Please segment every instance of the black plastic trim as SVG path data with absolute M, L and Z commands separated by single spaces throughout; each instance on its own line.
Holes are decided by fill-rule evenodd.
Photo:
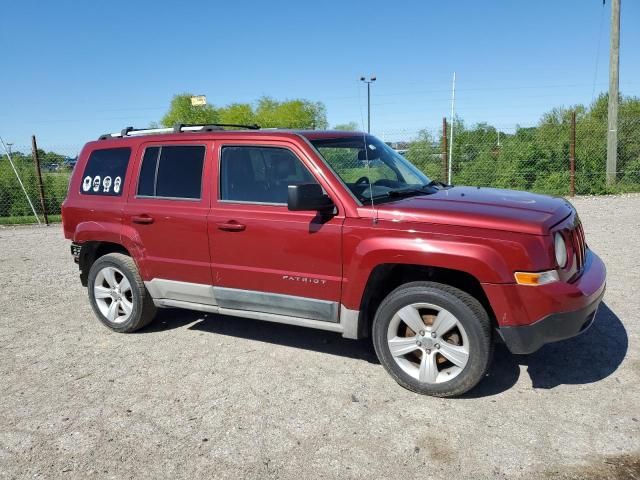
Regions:
M 78 264 L 79 262 L 82 245 L 74 242 L 72 242 L 70 249 L 75 263 Z
M 604 288 L 598 298 L 587 306 L 579 310 L 552 314 L 545 317 L 532 324 L 524 326 L 507 326 L 498 328 L 498 332 L 511 352 L 515 354 L 531 354 L 546 344 L 570 338 L 578 335 L 587 330 L 592 324 L 604 293 Z

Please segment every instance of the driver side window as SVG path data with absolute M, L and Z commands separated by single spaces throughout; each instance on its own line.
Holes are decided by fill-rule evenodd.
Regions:
M 249 146 L 229 146 L 222 148 L 220 168 L 220 200 L 227 201 L 278 204 L 287 204 L 288 185 L 311 183 L 317 183 L 315 179 L 294 153 L 285 148 Z

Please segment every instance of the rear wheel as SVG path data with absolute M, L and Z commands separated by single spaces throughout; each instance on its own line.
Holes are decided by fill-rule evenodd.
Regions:
M 103 256 L 94 262 L 89 272 L 88 281 L 88 290 L 90 302 L 97 317 L 107 327 L 118 332 L 133 332 L 152 322 L 156 312 L 155 306 L 141 279 L 134 261 L 129 256 L 118 253 L 112 253 Z
M 396 381 L 404 387 L 418 393 L 444 397 L 459 395 L 471 389 L 482 379 L 488 367 L 492 351 L 491 326 L 487 313 L 478 301 L 466 293 L 450 286 L 431 282 L 414 282 L 402 286 L 392 292 L 381 304 L 376 314 L 373 325 L 373 343 L 380 362 Z

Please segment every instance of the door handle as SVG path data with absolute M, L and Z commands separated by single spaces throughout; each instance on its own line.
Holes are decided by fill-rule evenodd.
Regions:
M 150 224 L 154 222 L 154 218 L 145 214 L 144 214 L 142 215 L 136 216 L 132 216 L 131 220 L 132 220 L 133 223 L 140 224 Z
M 238 223 L 234 221 L 228 221 L 230 222 L 222 223 L 217 223 L 218 230 L 219 229 L 225 231 L 230 231 L 234 232 L 243 231 L 246 229 L 246 225 Z

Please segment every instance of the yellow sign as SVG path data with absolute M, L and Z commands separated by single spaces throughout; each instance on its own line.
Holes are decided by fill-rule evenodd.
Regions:
M 192 96 L 191 98 L 191 102 L 192 106 L 202 106 L 207 104 L 206 96 L 204 95 L 199 95 L 197 96 Z

